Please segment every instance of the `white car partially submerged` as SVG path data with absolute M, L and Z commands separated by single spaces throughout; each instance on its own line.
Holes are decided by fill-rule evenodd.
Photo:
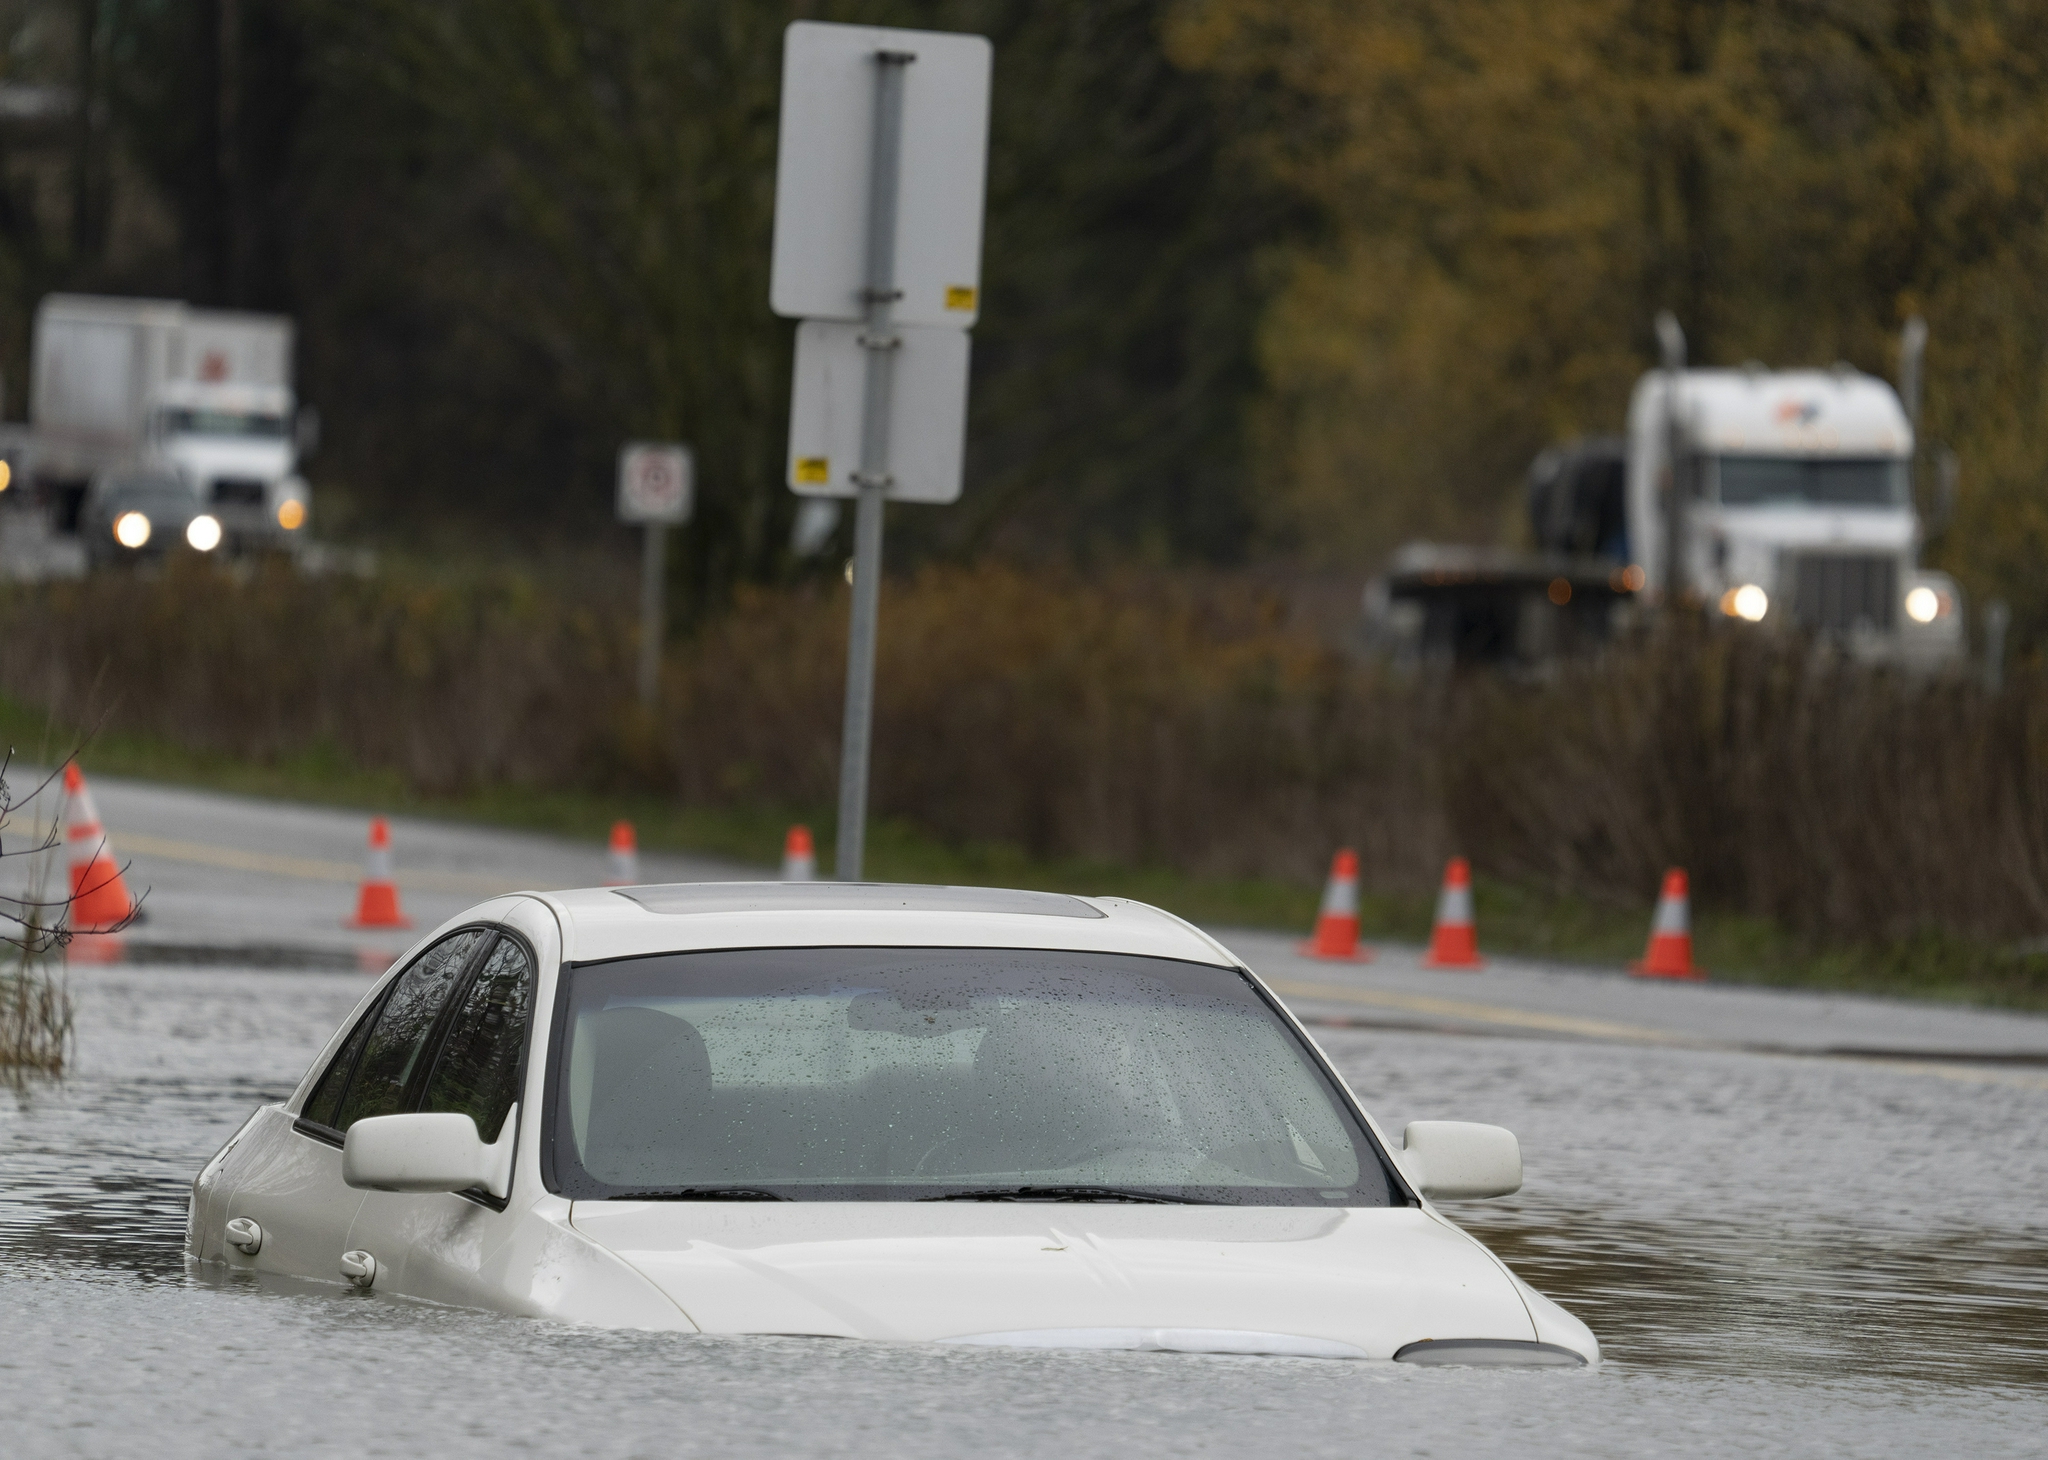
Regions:
M 504 896 L 436 931 L 374 987 L 286 1102 L 261 1108 L 194 1181 L 187 1246 L 194 1259 L 535 1317 L 617 1327 L 1055 1347 L 1163 1349 L 1473 1364 L 1580 1365 L 1599 1358 L 1593 1334 L 1435 1210 L 1431 1199 L 1507 1194 L 1522 1180 L 1516 1139 L 1499 1127 L 1420 1121 L 1391 1144 L 1281 1004 L 1223 946 L 1179 919 L 1132 901 L 986 889 L 822 883 L 724 883 Z

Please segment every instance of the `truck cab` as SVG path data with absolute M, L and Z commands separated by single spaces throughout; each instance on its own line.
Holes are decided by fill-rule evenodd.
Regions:
M 1627 544 L 1649 592 L 1693 595 L 1716 615 L 1831 640 L 1859 659 L 1929 668 L 1958 659 L 1966 652 L 1961 593 L 1950 576 L 1918 566 L 1923 531 L 1913 495 L 1914 432 L 1898 396 L 1887 383 L 1844 366 L 1830 370 L 1694 369 L 1648 372 L 1634 389 L 1628 420 L 1626 483 Z M 1676 534 L 1665 516 L 1675 461 L 1679 522 Z
M 145 462 L 173 471 L 187 481 L 204 508 L 219 520 L 231 547 L 246 549 L 289 543 L 306 524 L 309 492 L 297 472 L 292 393 L 287 387 L 199 381 L 168 381 L 159 386 L 149 405 L 143 455 Z

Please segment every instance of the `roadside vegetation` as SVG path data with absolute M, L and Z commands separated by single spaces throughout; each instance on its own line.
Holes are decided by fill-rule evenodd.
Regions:
M 69 1050 L 74 1010 L 64 977 L 62 953 L 68 939 L 64 916 L 68 900 L 65 892 L 51 888 L 61 830 L 54 819 L 38 815 L 23 822 L 19 808 L 25 797 L 15 791 L 13 757 L 0 745 L 0 862 L 11 873 L 25 860 L 26 876 L 8 881 L 13 891 L 0 895 L 0 1073 L 11 1080 L 27 1072 L 60 1073 Z
M 1645 634 L 1542 680 L 1406 674 L 1348 649 L 1284 594 L 1244 576 L 1123 572 L 1091 578 L 993 566 L 926 570 L 885 593 L 874 782 L 873 875 L 1126 892 L 1208 920 L 1307 929 L 1332 848 L 1359 849 L 1369 935 L 1420 940 L 1445 857 L 1462 852 L 1478 867 L 1482 937 L 1492 949 L 1619 962 L 1639 954 L 1663 868 L 1691 871 L 1702 960 L 1722 976 L 2048 1004 L 2048 956 L 2030 950 L 2048 922 L 2048 686 L 2027 670 L 1994 695 L 1969 682 L 1876 673 L 1747 634 Z M 743 593 L 736 607 L 671 649 L 657 714 L 633 702 L 631 607 L 621 597 L 508 575 L 456 583 L 395 574 L 367 581 L 199 570 L 8 590 L 0 599 L 0 685 L 9 732 L 98 724 L 93 768 L 388 809 L 411 808 L 598 838 L 614 815 L 632 816 L 646 843 L 773 861 L 788 823 L 809 820 L 829 849 L 844 652 L 844 593 L 824 585 Z

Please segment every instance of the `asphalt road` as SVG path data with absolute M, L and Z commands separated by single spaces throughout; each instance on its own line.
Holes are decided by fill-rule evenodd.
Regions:
M 590 886 L 607 880 L 606 846 L 487 827 L 392 816 L 388 818 L 400 903 L 414 930 L 367 930 L 348 927 L 363 874 L 370 816 L 360 812 L 217 793 L 96 775 L 88 782 L 114 857 L 127 866 L 128 886 L 143 899 L 144 920 L 118 936 L 118 947 L 88 945 L 77 952 L 85 959 L 162 960 L 329 966 L 352 960 L 380 970 L 427 930 L 481 901 L 504 892 Z M 640 880 L 654 882 L 758 878 L 768 870 L 704 858 L 642 853 Z M 22 844 L 62 791 L 49 787 L 22 802 L 7 833 L 9 849 Z M 12 893 L 24 883 L 28 859 L 9 858 L 0 865 L 0 888 Z M 36 772 L 17 769 L 9 775 L 19 797 L 36 787 Z
M 509 891 L 594 885 L 606 879 L 604 846 L 500 829 L 402 817 L 390 819 L 397 883 L 415 931 L 349 929 L 370 819 L 361 813 L 95 776 L 91 783 L 110 842 L 137 892 L 146 891 L 147 920 L 113 940 L 81 940 L 78 958 L 382 969 L 427 929 L 490 896 Z M 1473 973 L 1424 969 L 1418 948 L 1381 947 L 1368 963 L 1337 963 L 1300 956 L 1295 936 L 1223 927 L 1213 930 L 1309 1022 L 1322 1027 L 1391 1028 L 1696 1050 L 1729 1050 L 1882 1064 L 1952 1080 L 2048 1089 L 2048 1017 L 1937 1004 L 1718 983 L 1679 983 L 1631 978 L 1615 970 L 1496 957 Z M 747 880 L 774 874 L 771 868 L 686 856 L 642 854 L 641 881 Z M 47 795 L 24 805 L 7 835 L 12 848 L 50 804 Z M 0 862 L 0 890 L 20 887 L 27 859 Z M 17 768 L 17 795 L 33 783 Z

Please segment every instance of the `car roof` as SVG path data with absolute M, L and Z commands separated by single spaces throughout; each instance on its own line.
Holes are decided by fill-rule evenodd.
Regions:
M 749 947 L 873 946 L 1027 948 L 1126 953 L 1235 967 L 1239 961 L 1212 938 L 1170 913 L 1126 899 L 992 888 L 822 881 L 693 883 L 586 889 L 534 894 L 553 908 L 562 927 L 566 962 L 588 962 L 666 952 Z

